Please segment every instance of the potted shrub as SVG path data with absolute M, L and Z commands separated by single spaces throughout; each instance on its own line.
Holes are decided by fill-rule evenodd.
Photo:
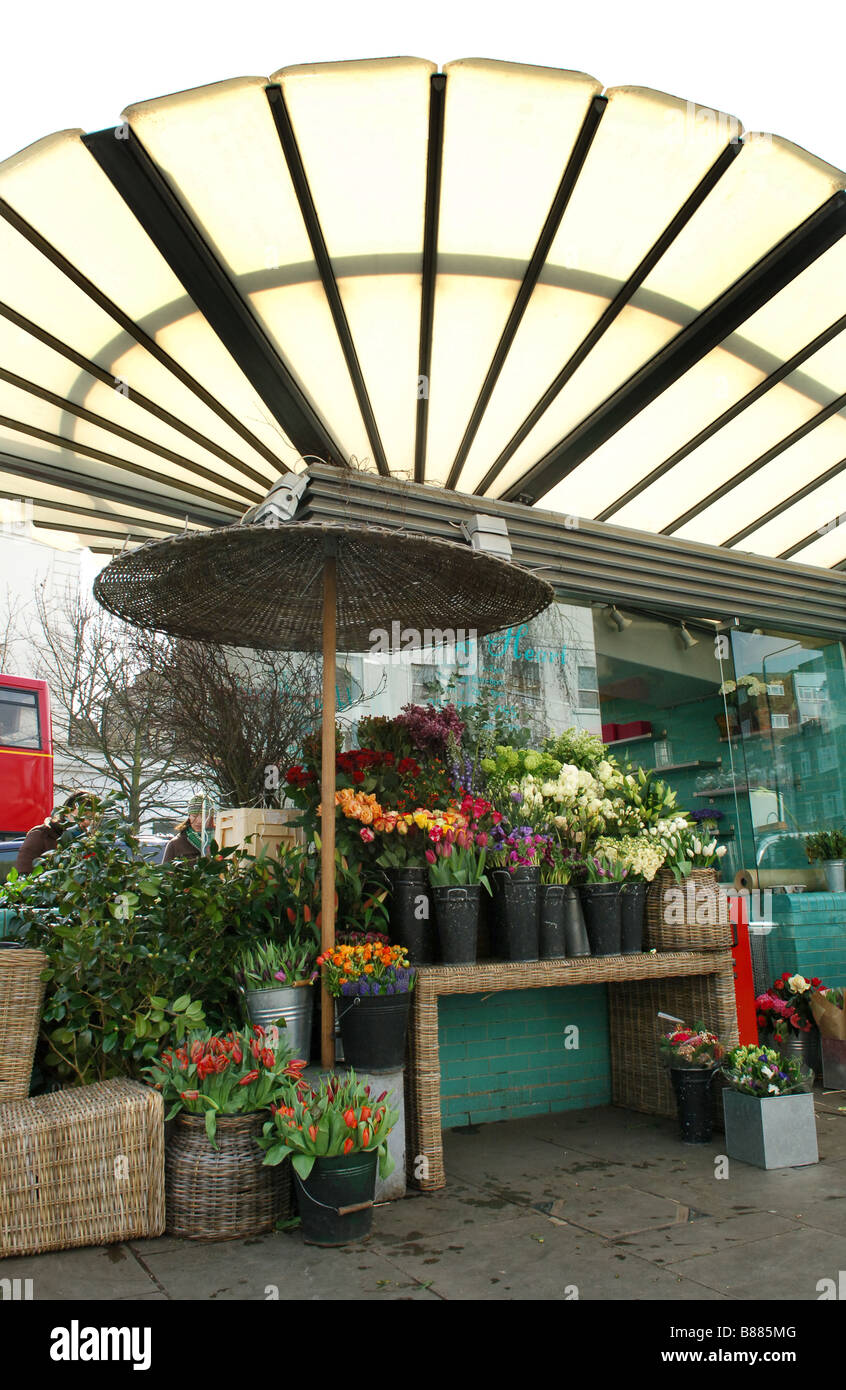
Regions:
M 722 1072 L 728 1086 L 723 1093 L 726 1152 L 729 1157 L 766 1169 L 807 1165 L 818 1161 L 818 1154 L 813 1097 L 809 1090 L 809 1076 L 799 1061 L 785 1058 L 776 1050 L 764 1047 L 737 1047 L 724 1060 Z
M 352 1070 L 345 1077 L 330 1076 L 314 1089 L 301 1088 L 290 1095 L 286 1103 L 276 1106 L 258 1142 L 265 1153 L 264 1163 L 272 1168 L 291 1158 L 305 1243 L 333 1247 L 368 1238 L 371 1231 L 377 1169 L 382 1178 L 388 1177 L 395 1166 L 386 1140 L 400 1116 L 387 1103 L 387 1090 L 372 1100 L 370 1085 L 362 1085 Z
M 267 1026 L 284 1022 L 287 1043 L 295 1057 L 309 1059 L 310 1055 L 313 1003 L 313 982 L 319 977 L 316 967 L 317 949 L 312 940 L 293 935 L 283 942 L 266 939 L 242 949 L 236 960 L 236 978 L 244 993 L 250 1023 Z
M 621 953 L 622 926 L 622 914 L 621 893 L 627 872 L 624 862 L 618 858 L 602 854 L 588 855 L 584 861 L 588 880 L 580 888 L 587 933 L 592 956 L 616 955 Z
M 846 833 L 838 829 L 820 831 L 805 837 L 805 850 L 810 863 L 821 862 L 829 892 L 846 892 Z
M 675 1093 L 682 1143 L 709 1143 L 712 1136 L 712 1111 L 711 1096 L 713 1079 L 725 1052 L 717 1036 L 698 1024 L 691 1028 L 680 1022 L 662 1036 L 660 1046 L 663 1059 L 668 1066 Z
M 166 1120 L 175 1120 L 166 1142 L 165 1181 L 167 1230 L 172 1234 L 198 1240 L 234 1239 L 270 1230 L 281 1216 L 290 1215 L 290 1193 L 262 1164 L 256 1140 L 272 1103 L 302 1084 L 301 1071 L 306 1062 L 295 1059 L 282 1042 L 278 1029 L 254 1025 L 251 1031 L 231 1031 L 222 1037 L 208 1032 L 191 1035 L 180 1048 L 165 1052 L 147 1071 L 148 1082 L 163 1095 L 167 1109 Z
M 410 998 L 416 976 L 403 947 L 376 941 L 337 944 L 317 958 L 329 993 L 339 1001 L 338 1014 L 345 1061 L 351 1066 L 367 1071 L 397 1069 L 403 1067 Z
M 820 1036 L 811 1005 L 815 992 L 823 988 L 821 980 L 816 977 L 808 979 L 798 974 L 792 975 L 785 971 L 766 992 L 756 999 L 758 1029 L 764 1031 L 766 1043 L 771 1043 L 784 1055 L 798 1059 L 818 1075 L 821 1068 Z
M 488 837 L 486 832 L 476 832 L 470 829 L 447 830 L 426 852 L 438 931 L 441 962 L 459 964 L 474 963 L 477 955 L 479 912 L 481 887 L 491 891 L 485 872 Z

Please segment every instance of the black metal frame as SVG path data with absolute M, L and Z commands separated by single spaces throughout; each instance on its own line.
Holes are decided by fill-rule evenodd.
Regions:
M 115 129 L 83 135 L 82 140 L 189 295 L 301 455 L 319 454 L 328 461 L 341 462 L 340 450 L 262 327 L 131 127 L 121 127 L 120 139 Z
M 554 240 L 607 105 L 608 97 L 596 96 L 590 102 L 578 135 L 570 154 L 557 190 L 496 348 L 445 484 L 448 488 L 455 488 L 475 437 Z
M 627 423 L 843 236 L 846 231 L 846 191 L 839 190 L 788 234 L 592 412 L 505 492 L 505 499 L 535 503 Z
M 199 508 L 192 500 L 166 499 L 159 493 L 146 493 L 141 489 L 131 489 L 122 484 L 89 478 L 59 466 L 22 458 L 0 451 L 0 473 L 44 483 L 55 488 L 129 505 L 183 521 L 188 520 L 202 526 L 215 527 L 237 520 L 239 513 L 226 511 L 222 504 L 220 513 Z M 36 505 L 59 505 L 37 498 L 32 498 Z
M 259 454 L 278 469 L 279 458 L 233 414 L 227 409 L 130 317 L 7 203 L 0 197 L 0 216 L 62 274 L 105 313 L 134 341 L 143 348 Z M 254 470 L 239 462 L 239 467 L 249 476 L 254 476 Z M 105 137 L 114 137 L 114 131 L 100 132 Z M 81 137 L 86 144 L 97 136 Z M 115 144 L 128 142 L 114 140 Z
M 597 520 L 606 521 L 668 472 L 697 448 L 706 442 L 753 404 L 797 370 L 818 351 L 846 329 L 845 313 L 770 374 L 744 396 L 724 411 L 636 484 L 597 515 Z
M 588 332 L 491 466 L 476 491 L 482 495 L 491 487 L 509 460 L 534 428 L 548 408 L 632 298 L 669 247 L 704 201 L 743 148 L 740 140 L 731 140 L 667 226 Z
M 428 430 L 429 386 L 431 370 L 438 237 L 445 115 L 446 75 L 434 73 L 430 79 L 430 97 L 427 154 L 427 170 L 424 212 L 420 332 L 418 359 L 418 393 L 415 429 L 414 470 L 415 480 L 422 483 L 424 479 Z M 421 395 L 419 382 L 425 382 L 427 388 Z
M 710 506 L 727 495 L 774 459 L 807 436 L 826 421 L 846 407 L 846 392 L 836 398 L 784 438 L 771 447 L 737 473 L 726 483 L 715 489 L 705 498 L 690 508 L 671 523 L 661 529 L 660 534 L 671 535 L 703 512 Z M 721 542 L 726 546 L 730 542 Z
M 384 476 L 390 476 L 390 470 L 334 272 L 282 89 L 276 85 L 269 85 L 265 92 L 312 249 L 344 358 L 378 471 Z

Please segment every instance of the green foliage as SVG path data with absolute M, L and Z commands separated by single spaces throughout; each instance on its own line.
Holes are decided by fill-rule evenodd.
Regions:
M 804 843 L 809 862 L 837 860 L 846 858 L 846 835 L 842 830 L 835 829 L 820 831 L 805 837 Z
M 291 897 L 278 866 L 262 857 L 239 864 L 236 850 L 213 851 L 212 855 L 155 866 L 141 858 L 132 826 L 113 817 L 40 859 L 29 876 L 8 879 L 0 894 L 0 905 L 13 908 L 24 923 L 25 943 L 43 949 L 49 959 L 42 1035 L 46 1046 L 42 1067 L 62 1081 L 82 1084 L 119 1075 L 134 1076 L 164 1048 L 177 1045 L 188 1027 L 226 1028 L 239 1013 L 233 967 L 237 946 L 261 934 L 290 934 L 290 925 L 282 914 Z
M 616 761 L 607 751 L 600 738 L 587 732 L 570 728 L 560 734 L 544 739 L 543 749 L 561 764 L 571 764 L 594 773 L 602 760 L 616 767 Z
M 617 790 L 616 795 L 622 801 L 624 809 L 619 822 L 621 833 L 637 835 L 676 814 L 677 793 L 658 777 L 657 772 L 653 769 L 646 770 L 641 768 L 627 770 L 622 784 Z
M 264 1164 L 274 1166 L 290 1156 L 299 1178 L 307 1179 L 317 1157 L 334 1157 L 362 1152 L 378 1152 L 380 1177 L 387 1178 L 396 1165 L 388 1150 L 388 1136 L 400 1115 L 386 1104 L 387 1092 L 372 1100 L 370 1085 L 364 1086 L 351 1069 L 343 1078 L 332 1076 L 323 1081 L 317 1089 L 306 1092 L 303 1088 L 291 1089 L 287 1105 L 276 1109 L 272 1120 L 264 1125 L 262 1138 L 257 1141 L 266 1153 Z

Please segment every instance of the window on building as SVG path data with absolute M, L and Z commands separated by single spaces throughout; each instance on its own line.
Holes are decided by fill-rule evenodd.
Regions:
M 771 696 L 784 696 L 785 690 L 783 682 L 775 681 L 767 684 L 767 693 Z
M 771 716 L 771 725 L 773 729 L 784 729 L 789 728 L 789 715 L 785 713 L 781 713 L 773 712 Z
M 578 695 L 577 700 L 578 707 L 582 709 L 599 709 L 599 699 L 596 666 L 578 665 L 577 672 Z

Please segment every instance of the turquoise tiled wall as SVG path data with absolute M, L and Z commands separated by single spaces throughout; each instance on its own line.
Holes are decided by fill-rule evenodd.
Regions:
M 441 1067 L 441 1121 L 444 1128 L 610 1104 L 611 1084 L 606 986 L 573 986 L 509 991 L 487 995 L 444 996 L 439 1001 L 439 1044 Z M 565 1047 L 568 1026 L 578 1027 L 578 1047 Z
M 786 970 L 809 977 L 820 977 L 826 985 L 846 985 L 846 894 L 819 893 L 773 894 L 772 903 L 773 919 L 778 925 L 768 938 L 768 958 L 774 980 Z

